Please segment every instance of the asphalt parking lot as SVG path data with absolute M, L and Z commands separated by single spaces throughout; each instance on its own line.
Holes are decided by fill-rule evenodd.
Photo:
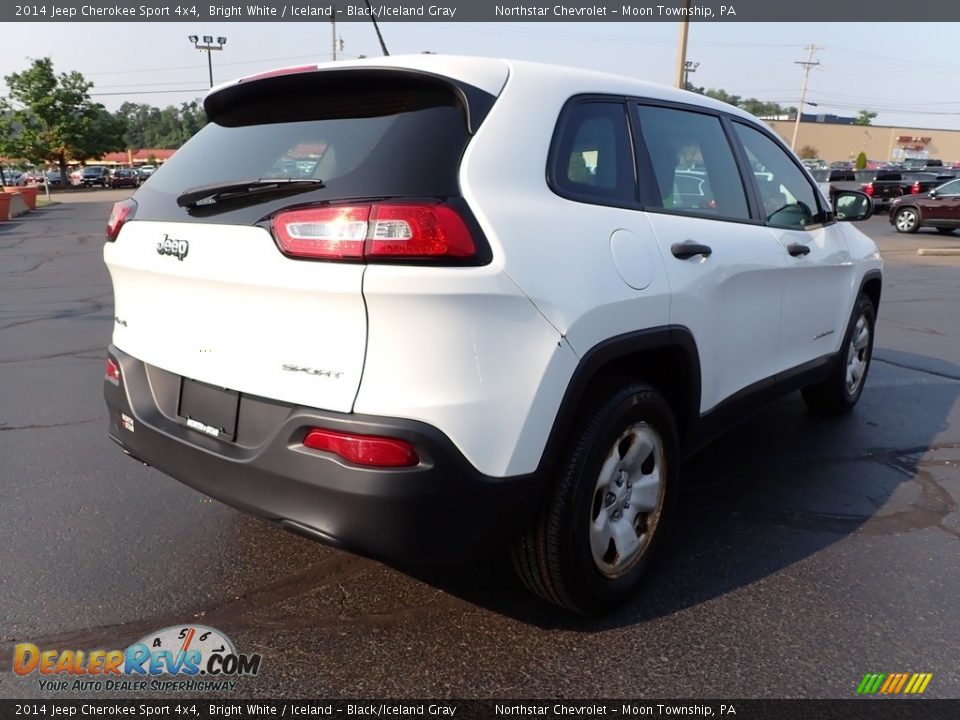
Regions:
M 882 215 L 860 225 L 878 241 L 887 263 L 874 362 L 861 404 L 850 417 L 825 419 L 806 412 L 798 394 L 783 400 L 717 441 L 691 462 L 676 529 L 643 590 L 630 604 L 602 620 L 574 618 L 525 594 L 499 556 L 457 569 L 397 569 L 315 544 L 229 509 L 124 456 L 108 439 L 101 390 L 104 354 L 113 323 L 111 288 L 101 257 L 103 225 L 118 191 L 91 191 L 0 225 L 0 654 L 0 697 L 49 697 L 32 678 L 15 677 L 8 662 L 15 642 L 32 642 L 44 648 L 120 648 L 156 629 L 192 621 L 227 632 L 240 650 L 263 655 L 261 673 L 242 682 L 241 697 L 851 697 L 866 672 L 932 672 L 927 697 L 960 697 L 958 588 L 960 580 L 960 257 L 917 256 L 917 247 L 960 247 L 960 235 L 896 235 Z

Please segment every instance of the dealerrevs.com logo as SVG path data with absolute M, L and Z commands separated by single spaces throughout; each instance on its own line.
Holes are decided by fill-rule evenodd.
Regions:
M 57 649 L 42 649 L 32 643 L 20 643 L 14 647 L 13 670 L 16 675 L 25 677 L 37 675 L 40 689 L 54 691 L 208 691 L 234 690 L 238 683 L 234 678 L 257 675 L 261 662 L 261 655 L 238 653 L 232 641 L 223 633 L 213 628 L 199 625 L 168 627 L 148 635 L 124 649 L 97 650 Z

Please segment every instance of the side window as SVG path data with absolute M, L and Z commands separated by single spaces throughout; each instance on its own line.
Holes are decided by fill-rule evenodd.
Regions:
M 623 201 L 632 203 L 637 201 L 631 145 L 624 107 L 620 102 L 592 102 L 588 101 L 569 106 L 562 120 L 552 156 L 551 177 L 559 194 L 588 202 L 593 199 L 609 202 Z
M 769 223 L 776 226 L 791 228 L 803 228 L 822 220 L 814 189 L 810 184 L 804 174 L 781 147 L 762 132 L 739 123 L 733 123 L 744 147 L 759 189 L 759 195 Z
M 636 110 L 639 126 L 651 160 L 658 191 L 647 205 L 674 211 L 735 219 L 749 219 L 749 210 L 743 183 L 730 146 L 718 117 L 696 112 L 654 106 L 636 105 Z
M 951 181 L 943 185 L 938 188 L 938 194 L 942 196 L 953 195 L 960 195 L 960 179 Z

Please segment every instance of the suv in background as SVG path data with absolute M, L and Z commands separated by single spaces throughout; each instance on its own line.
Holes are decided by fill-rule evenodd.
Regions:
M 130 455 L 211 496 L 300 534 L 359 552 L 406 562 L 460 562 L 491 546 L 511 546 L 515 570 L 529 589 L 552 603 L 580 612 L 603 610 L 632 594 L 671 521 L 680 483 L 681 458 L 778 396 L 800 389 L 809 407 L 831 413 L 849 412 L 862 394 L 871 356 L 883 267 L 875 244 L 846 221 L 868 218 L 873 205 L 862 191 L 838 191 L 832 206 L 777 135 L 747 112 L 708 98 L 619 76 L 518 61 L 417 54 L 290 68 L 221 85 L 204 98 L 208 124 L 130 198 L 113 206 L 103 255 L 114 287 L 116 319 L 103 382 L 111 437 Z M 285 162 L 308 151 L 319 158 L 297 178 L 284 175 Z M 195 311 L 171 312 L 166 296 Z
M 87 187 L 97 186 L 105 188 L 109 186 L 111 173 L 108 168 L 101 166 L 89 166 L 83 168 L 80 175 L 80 186 Z
M 140 182 L 144 182 L 156 171 L 156 167 L 153 165 L 142 165 L 137 170 L 139 177 Z

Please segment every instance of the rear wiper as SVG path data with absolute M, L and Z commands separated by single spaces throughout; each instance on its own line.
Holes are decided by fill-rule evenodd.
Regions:
M 177 205 L 181 207 L 194 207 L 213 204 L 225 200 L 253 195 L 281 193 L 296 193 L 325 187 L 323 180 L 287 178 L 259 178 L 210 184 L 189 188 L 177 196 Z

